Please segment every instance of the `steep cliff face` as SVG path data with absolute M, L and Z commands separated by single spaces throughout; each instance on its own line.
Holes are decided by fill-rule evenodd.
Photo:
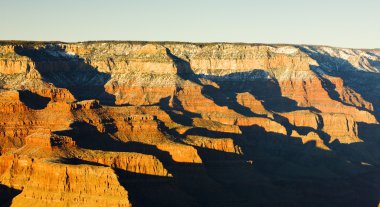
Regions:
M 8 183 L 12 187 L 23 191 L 17 197 L 13 199 L 11 206 L 131 206 L 128 198 L 128 194 L 124 188 L 119 183 L 116 175 L 111 169 L 103 167 L 88 166 L 82 165 L 67 165 L 45 162 L 41 160 L 22 157 L 18 157 L 13 159 L 10 169 L 3 174 L 3 182 Z
M 179 206 L 248 206 L 252 205 L 277 206 L 298 206 L 312 205 L 337 206 L 355 204 L 370 206 L 379 202 L 380 186 L 378 175 L 380 137 L 380 103 L 378 90 L 380 86 L 380 56 L 373 51 L 334 48 L 322 46 L 264 45 L 217 43 L 207 44 L 136 42 L 31 43 L 23 42 L 1 42 L 0 50 L 0 191 L 7 195 L 0 202 L 14 206 Z

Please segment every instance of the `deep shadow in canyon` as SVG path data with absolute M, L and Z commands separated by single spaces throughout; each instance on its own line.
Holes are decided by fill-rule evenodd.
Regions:
M 331 76 L 340 78 L 344 81 L 344 85 L 352 89 L 357 92 L 366 100 L 373 104 L 374 110 L 374 114 L 379 121 L 380 119 L 380 98 L 379 94 L 380 80 L 380 73 L 370 72 L 366 71 L 353 65 L 348 61 L 344 59 L 338 57 L 334 57 L 328 54 L 324 53 L 315 53 L 303 47 L 298 47 L 301 51 L 307 54 L 318 63 L 319 66 L 311 65 L 311 69 L 321 78 L 321 72 Z M 331 98 L 338 101 L 346 105 L 350 105 L 340 99 L 338 94 L 336 94 L 334 90 L 336 88 L 327 80 L 322 77 L 322 81 L 326 83 L 325 88 L 328 91 Z M 359 109 L 363 110 L 363 107 L 358 107 Z
M 374 207 L 378 205 L 380 194 L 379 161 L 373 158 L 379 157 L 379 152 L 375 150 L 380 147 L 379 134 L 379 125 L 372 125 L 361 123 L 358 127 L 359 135 L 364 142 L 351 144 L 329 143 L 330 137 L 320 130 L 288 126 L 302 134 L 306 134 L 311 131 L 318 133 L 333 151 L 328 151 L 317 148 L 314 142 L 303 143 L 297 138 L 280 134 L 267 132 L 262 127 L 254 126 L 240 127 L 242 134 L 225 133 L 213 131 L 203 128 L 194 128 L 189 130 L 183 135 L 179 135 L 171 131 L 165 131 L 175 137 L 191 135 L 204 136 L 210 138 L 232 138 L 236 144 L 240 146 L 244 155 L 239 155 L 198 147 L 196 148 L 204 164 L 190 164 L 176 163 L 166 155 L 162 156 L 163 151 L 156 149 L 146 150 L 144 144 L 142 148 L 132 150 L 136 152 L 151 154 L 159 158 L 173 175 L 173 178 L 165 178 L 118 171 L 119 177 L 127 190 L 131 192 L 132 200 L 138 206 L 175 206 L 183 199 L 182 205 L 197 206 L 359 206 Z M 263 101 L 267 110 L 275 112 L 286 112 L 298 110 L 307 110 L 319 112 L 315 109 L 298 107 L 295 102 L 282 96 L 277 82 L 265 79 L 256 79 L 246 85 L 235 85 L 231 82 L 223 83 L 224 78 L 201 76 L 217 82 L 220 88 L 208 88 L 200 82 L 199 77 L 192 70 L 188 62 L 173 55 L 168 51 L 177 66 L 179 76 L 203 87 L 202 93 L 213 100 L 218 105 L 225 106 L 245 116 L 262 116 L 251 112 L 242 106 L 234 99 L 236 93 L 249 92 L 259 100 Z M 173 121 L 185 126 L 192 126 L 192 119 L 201 116 L 183 109 L 181 102 L 175 97 L 165 97 L 160 102 L 160 107 L 170 116 Z M 253 74 L 247 73 L 231 74 L 229 78 L 248 77 Z M 156 185 L 154 192 L 145 192 L 151 185 Z M 173 196 L 169 196 L 157 185 L 171 187 L 163 187 Z M 163 198 L 162 202 L 152 202 L 151 194 L 155 195 L 153 200 Z M 262 76 L 263 71 L 257 70 L 253 76 Z M 187 174 L 192 174 L 195 178 L 190 180 Z M 329 89 L 332 98 L 338 99 Z M 169 106 L 170 98 L 172 102 L 173 108 Z M 224 189 L 220 193 L 215 189 Z M 185 166 L 183 173 L 180 166 Z
M 47 106 L 50 101 L 50 98 L 48 98 L 44 97 L 32 92 L 29 90 L 21 90 L 19 91 L 20 101 L 22 102 L 27 106 L 32 109 L 38 110 L 43 109 Z
M 58 45 L 50 44 L 45 47 L 38 48 L 17 46 L 15 48 L 15 53 L 19 55 L 29 57 L 33 62 L 35 68 L 46 82 L 50 83 L 59 88 L 65 88 L 69 90 L 78 101 L 90 99 L 98 99 L 103 105 L 115 105 L 115 96 L 105 91 L 105 84 L 111 79 L 111 75 L 108 73 L 101 72 L 81 58 L 76 55 L 69 54 L 62 48 Z M 31 69 L 29 65 L 28 73 Z
M 308 110 L 318 112 L 319 110 L 313 107 L 301 107 L 297 106 L 297 102 L 286 97 L 282 96 L 280 87 L 278 81 L 275 79 L 270 77 L 267 71 L 260 69 L 252 69 L 251 71 L 243 72 L 238 72 L 220 76 L 213 75 L 197 74 L 194 71 L 191 67 L 189 62 L 172 54 L 168 48 L 166 51 L 168 55 L 173 61 L 177 69 L 177 75 L 183 79 L 188 80 L 203 87 L 202 90 L 202 94 L 215 102 L 218 106 L 225 106 L 245 116 L 262 116 L 251 111 L 237 102 L 236 97 L 237 94 L 247 92 L 254 96 L 256 99 L 261 101 L 264 106 L 268 111 L 279 112 L 286 112 L 298 110 Z M 206 79 L 215 82 L 219 87 L 218 89 L 215 86 L 203 84 L 199 79 Z
M 213 132 L 203 128 L 190 130 L 187 134 L 210 137 L 215 139 L 229 137 L 234 139 L 242 149 L 243 155 L 223 152 L 204 148 L 196 147 L 203 163 L 201 164 L 174 162 L 169 153 L 159 149 L 153 145 L 135 142 L 124 143 L 116 140 L 110 134 L 99 132 L 95 127 L 88 124 L 80 123 L 73 126 L 73 130 L 59 133 L 73 137 L 81 148 L 123 152 L 135 152 L 152 155 L 158 158 L 174 177 L 163 177 L 133 173 L 115 169 L 121 184 L 127 189 L 131 201 L 134 206 L 176 206 L 180 204 L 186 206 L 360 206 L 371 207 L 377 206 L 379 198 L 380 182 L 378 177 L 379 169 L 377 164 L 370 166 L 355 161 L 349 162 L 350 158 L 343 154 L 317 149 L 314 142 L 303 144 L 299 139 L 280 134 L 267 132 L 259 126 L 241 127 L 243 134 Z M 339 151 L 350 150 L 362 144 L 340 145 Z M 372 140 L 373 143 L 379 144 L 379 140 Z M 72 164 L 78 164 L 78 160 L 74 160 Z M 87 161 L 81 164 L 92 164 Z M 69 159 L 65 164 L 71 164 Z
M 21 193 L 21 190 L 19 190 L 0 184 L 0 207 L 6 207 L 11 206 L 12 201 L 14 197 Z

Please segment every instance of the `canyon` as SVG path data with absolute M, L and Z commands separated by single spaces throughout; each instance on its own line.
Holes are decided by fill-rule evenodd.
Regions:
M 69 43 L 47 42 L 0 41 L 0 206 L 189 206 L 380 206 L 380 52 L 375 50 L 337 48 L 326 46 L 225 43 L 141 42 L 120 42 L 114 41 Z

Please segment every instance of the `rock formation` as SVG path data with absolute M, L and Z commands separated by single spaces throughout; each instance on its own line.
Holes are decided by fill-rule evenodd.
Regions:
M 90 42 L 74 43 L 0 42 L 0 205 L 11 206 L 377 206 L 380 200 L 380 150 L 380 95 L 380 57 L 376 51 L 335 48 L 323 46 L 306 46 L 216 43 L 202 44 L 166 42 Z

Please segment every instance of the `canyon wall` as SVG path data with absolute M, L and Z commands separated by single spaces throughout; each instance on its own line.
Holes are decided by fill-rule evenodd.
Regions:
M 214 43 L 205 44 L 164 42 L 93 42 L 71 43 L 0 42 L 0 193 L 4 194 L 1 204 L 15 206 L 247 206 L 255 205 L 274 206 L 340 206 L 353 204 L 372 206 L 380 201 L 379 153 L 380 119 L 380 56 L 372 51 L 313 46 Z

